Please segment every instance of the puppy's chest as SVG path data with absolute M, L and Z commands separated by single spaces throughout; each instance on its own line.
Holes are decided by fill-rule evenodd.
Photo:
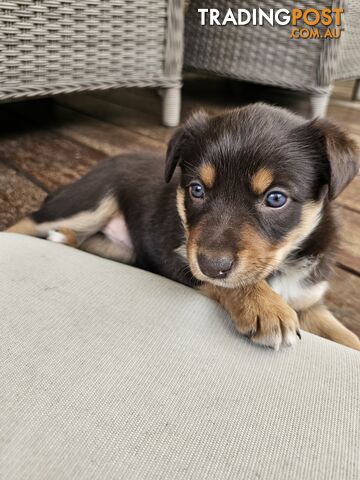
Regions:
M 291 307 L 298 311 L 306 309 L 321 300 L 325 293 L 328 287 L 328 281 L 315 282 L 312 278 L 312 274 L 316 268 L 318 260 L 308 257 L 287 263 L 286 263 L 272 276 L 267 280 L 274 291 L 280 295 Z

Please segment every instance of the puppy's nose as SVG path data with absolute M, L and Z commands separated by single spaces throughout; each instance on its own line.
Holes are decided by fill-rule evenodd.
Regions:
M 198 257 L 198 263 L 201 270 L 203 274 L 211 278 L 226 278 L 230 272 L 233 266 L 234 262 L 234 258 L 230 256 L 223 256 L 219 257 L 209 256 L 201 253 Z

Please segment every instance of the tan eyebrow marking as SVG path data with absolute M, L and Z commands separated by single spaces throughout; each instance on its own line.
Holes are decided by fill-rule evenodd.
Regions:
M 253 190 L 256 194 L 260 194 L 264 193 L 271 184 L 273 181 L 273 175 L 271 171 L 265 168 L 261 168 L 252 176 L 251 181 L 251 186 Z
M 209 188 L 213 187 L 214 183 L 215 183 L 216 173 L 214 166 L 208 163 L 203 163 L 200 167 L 199 174 L 200 172 L 200 177 L 205 186 Z

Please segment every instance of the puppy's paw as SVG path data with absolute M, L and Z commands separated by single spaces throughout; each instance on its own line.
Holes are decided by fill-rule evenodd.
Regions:
M 254 343 L 278 350 L 282 346 L 293 346 L 300 337 L 298 317 L 295 311 L 290 307 L 274 292 L 270 288 L 266 288 L 261 294 L 255 289 L 254 294 L 248 293 L 243 299 L 239 299 L 239 306 L 236 310 L 236 316 L 233 318 L 237 329 L 240 333 L 249 337 Z
M 47 240 L 57 243 L 59 243 L 66 244 L 67 242 L 66 236 L 61 231 L 57 230 L 53 229 L 55 230 L 49 230 L 47 237 Z
M 77 245 L 77 238 L 76 234 L 72 230 L 65 228 L 58 228 L 60 229 L 55 229 L 49 230 L 47 237 L 47 240 L 54 242 L 76 247 Z

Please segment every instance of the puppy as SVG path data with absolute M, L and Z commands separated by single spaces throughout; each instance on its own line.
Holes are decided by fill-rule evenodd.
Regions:
M 339 128 L 325 120 L 308 121 L 285 110 L 260 104 L 255 104 L 212 117 L 202 112 L 195 114 L 170 140 L 167 151 L 164 183 L 161 157 L 149 154 L 120 156 L 108 160 L 77 181 L 50 195 L 39 210 L 12 227 L 9 231 L 42 237 L 68 244 L 86 251 L 143 268 L 198 289 L 221 304 L 231 316 L 239 332 L 249 337 L 252 342 L 277 349 L 281 346 L 295 344 L 300 328 L 359 350 L 360 340 L 335 319 L 322 302 L 337 243 L 337 227 L 331 203 L 354 177 L 358 170 L 356 145 Z

